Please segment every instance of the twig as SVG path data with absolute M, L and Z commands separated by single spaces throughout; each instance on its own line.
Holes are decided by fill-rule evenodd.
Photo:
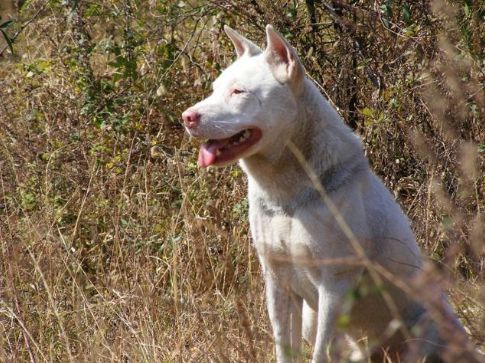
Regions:
M 9 279 L 12 283 L 11 289 L 13 290 L 13 295 L 14 305 L 16 312 L 12 314 L 15 318 L 22 329 L 24 341 L 25 346 L 30 358 L 31 363 L 37 363 L 35 356 L 32 351 L 30 340 L 36 344 L 26 327 L 22 320 L 21 316 L 22 316 L 21 310 L 17 294 L 17 290 L 15 286 L 12 268 L 9 264 L 8 272 L 9 274 Z M 36 348 L 40 351 L 38 347 Z
M 47 1 L 42 7 L 38 9 L 38 10 L 33 16 L 33 17 L 26 21 L 10 40 L 12 44 L 13 44 L 18 37 L 28 25 L 36 19 L 45 8 L 47 4 Z M 9 45 L 6 45 L 0 52 L 0 56 L 2 56 L 5 51 L 9 48 Z

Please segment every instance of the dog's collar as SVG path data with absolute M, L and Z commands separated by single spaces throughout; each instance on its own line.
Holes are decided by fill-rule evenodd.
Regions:
M 268 203 L 268 199 L 260 197 L 256 200 L 263 213 L 271 217 L 278 215 L 292 216 L 296 210 L 307 205 L 308 204 L 322 198 L 319 191 L 314 186 L 309 186 L 296 195 L 289 203 Z M 324 191 L 328 194 L 331 194 L 348 182 L 355 178 L 357 174 L 366 170 L 366 166 L 361 162 L 357 162 L 350 168 L 332 167 L 324 171 L 321 175 L 319 179 Z
M 367 170 L 367 162 L 363 159 L 356 162 L 349 168 L 344 168 L 340 164 L 338 168 L 334 166 L 324 171 L 319 179 L 322 187 L 327 194 L 329 194 L 340 188 L 343 185 L 355 178 L 357 174 Z

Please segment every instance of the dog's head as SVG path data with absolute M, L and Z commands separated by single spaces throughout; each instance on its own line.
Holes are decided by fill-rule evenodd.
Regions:
M 229 165 L 237 160 L 259 153 L 264 153 L 281 149 L 290 135 L 295 123 L 297 108 L 296 100 L 301 91 L 304 77 L 304 69 L 294 49 L 269 24 L 266 28 L 267 48 L 263 51 L 252 42 L 226 26 L 225 31 L 234 44 L 238 59 L 220 74 L 213 84 L 213 93 L 207 98 L 184 111 L 182 118 L 187 131 L 193 137 L 208 139 L 200 148 L 198 162 L 201 167 Z

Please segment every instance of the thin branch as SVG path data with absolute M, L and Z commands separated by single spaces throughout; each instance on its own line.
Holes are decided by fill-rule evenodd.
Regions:
M 27 27 L 31 23 L 36 19 L 45 8 L 47 4 L 47 2 L 42 6 L 37 10 L 37 11 L 30 19 L 26 21 L 10 40 L 11 43 L 13 44 L 18 37 Z M 3 49 L 0 50 L 0 56 L 2 56 L 5 51 L 9 48 L 9 45 L 5 45 Z

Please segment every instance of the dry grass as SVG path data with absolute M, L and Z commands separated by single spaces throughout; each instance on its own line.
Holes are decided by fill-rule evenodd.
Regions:
M 195 164 L 196 146 L 187 139 L 178 121 L 181 110 L 208 93 L 210 82 L 232 58 L 232 51 L 221 27 L 227 22 L 259 42 L 263 40 L 262 28 L 268 21 L 292 38 L 309 72 L 350 124 L 362 135 L 371 163 L 392 190 L 412 220 L 420 245 L 430 258 L 432 275 L 447 288 L 454 306 L 477 346 L 485 346 L 484 237 L 485 187 L 485 75 L 483 7 L 463 1 L 414 4 L 409 1 L 381 2 L 390 8 L 375 9 L 372 2 L 361 1 L 334 14 L 316 2 L 314 14 L 303 2 L 188 2 L 117 1 L 83 2 L 79 8 L 53 1 L 32 0 L 25 5 L 16 27 L 7 29 L 11 35 L 37 13 L 14 44 L 16 55 L 4 54 L 0 71 L 0 361 L 173 362 L 272 361 L 273 345 L 264 302 L 259 266 L 249 240 L 244 176 L 236 166 L 222 170 L 200 171 Z M 319 23 L 309 27 L 311 18 Z

